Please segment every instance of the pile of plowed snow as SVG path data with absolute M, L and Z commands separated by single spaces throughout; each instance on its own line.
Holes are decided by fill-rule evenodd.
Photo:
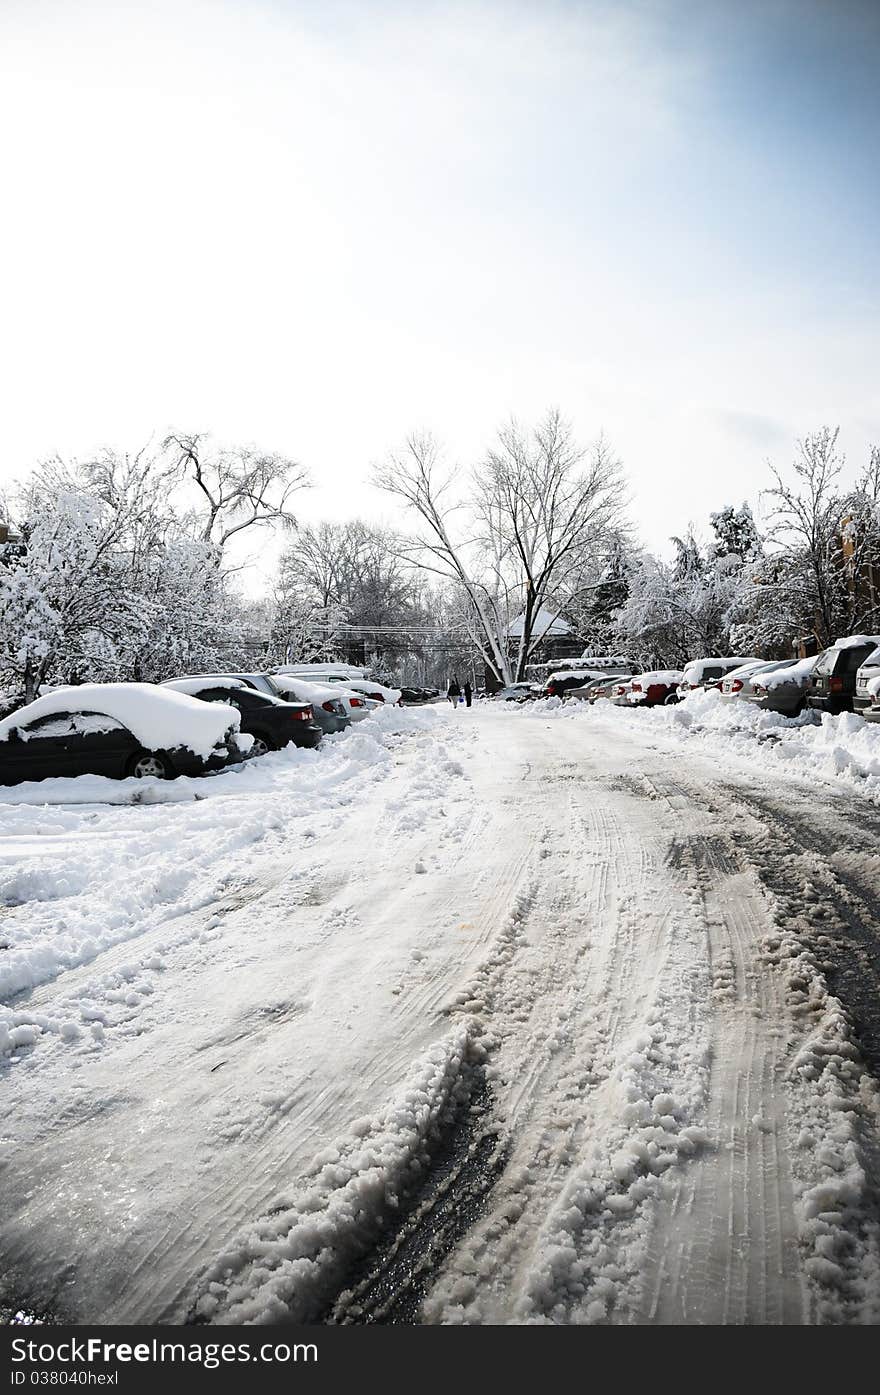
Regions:
M 695 690 L 677 705 L 648 708 L 619 707 L 602 700 L 593 705 L 551 698 L 513 708 L 521 715 L 600 723 L 649 722 L 655 729 L 680 738 L 701 740 L 712 746 L 713 754 L 733 754 L 739 763 L 760 761 L 763 770 L 773 763 L 785 768 L 786 776 L 841 778 L 857 784 L 861 792 L 880 803 L 880 723 L 873 724 L 854 714 L 829 715 L 807 711 L 795 719 L 760 709 L 748 701 L 725 702 L 716 690 Z
M 432 709 L 378 709 L 354 731 L 325 740 L 316 751 L 290 747 L 203 779 L 115 781 L 98 775 L 54 779 L 0 789 L 3 831 L 0 841 L 0 907 L 4 908 L 0 963 L 0 1001 L 55 978 L 59 972 L 90 962 L 106 949 L 212 903 L 236 875 L 251 871 L 254 857 L 283 844 L 293 828 L 308 836 L 331 831 L 339 808 L 370 797 L 393 768 L 398 747 L 420 736 L 420 760 L 447 782 L 458 768 L 447 750 L 448 728 Z M 0 1052 L 21 1045 L 40 1024 L 0 1010 Z

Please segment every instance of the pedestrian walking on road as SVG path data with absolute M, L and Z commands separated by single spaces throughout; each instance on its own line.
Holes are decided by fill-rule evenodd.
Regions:
M 463 690 L 465 701 L 467 708 L 470 708 L 472 703 L 472 688 L 469 681 L 466 679 Z
M 457 706 L 461 693 L 461 689 L 456 676 L 453 676 L 448 688 L 447 695 L 453 707 Z

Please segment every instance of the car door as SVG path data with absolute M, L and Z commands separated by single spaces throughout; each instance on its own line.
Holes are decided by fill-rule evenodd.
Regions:
M 74 773 L 76 733 L 72 713 L 58 713 L 31 720 L 13 728 L 2 752 L 3 779 L 6 784 L 70 775 Z
M 73 774 L 96 774 L 119 778 L 126 773 L 127 762 L 138 748 L 138 744 L 128 730 L 118 721 L 105 715 L 88 711 L 73 714 L 73 722 L 76 738 L 72 746 L 72 762 L 75 767 Z

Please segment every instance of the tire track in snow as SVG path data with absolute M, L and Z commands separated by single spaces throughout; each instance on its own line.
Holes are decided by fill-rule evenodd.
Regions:
M 673 838 L 669 860 L 682 877 L 684 895 L 698 896 L 707 933 L 713 996 L 709 1096 L 706 1127 L 716 1146 L 713 1155 L 694 1161 L 690 1176 L 673 1176 L 669 1183 L 678 1189 L 668 1210 L 658 1212 L 651 1240 L 653 1277 L 647 1286 L 641 1311 L 642 1319 L 663 1323 L 789 1323 L 803 1320 L 804 1306 L 791 1175 L 778 1137 L 785 1132 L 785 1098 L 780 1079 L 786 1049 L 776 1024 L 784 1015 L 783 993 L 772 976 L 756 972 L 756 958 L 766 923 L 766 906 L 752 879 L 738 871 L 736 852 L 722 832 Z M 700 801 L 691 796 L 692 816 Z
M 596 1233 L 583 1211 L 576 1226 L 569 1213 L 581 1178 L 582 1160 L 620 1119 L 621 1069 L 625 1076 L 632 1049 L 665 1052 L 664 1032 L 655 1018 L 655 981 L 664 975 L 675 923 L 670 883 L 662 864 L 662 843 L 631 835 L 632 801 L 595 799 L 595 782 L 580 776 L 574 759 L 560 767 L 553 739 L 534 727 L 527 734 L 536 749 L 528 805 L 536 836 L 533 892 L 515 917 L 509 952 L 489 960 L 462 1011 L 483 1013 L 488 1045 L 496 1041 L 489 1073 L 511 1135 L 511 1162 L 493 1194 L 491 1210 L 451 1257 L 423 1308 L 427 1320 L 449 1322 L 566 1321 L 592 1308 L 591 1319 L 607 1316 L 623 1293 L 624 1270 L 609 1260 L 592 1276 L 576 1274 L 580 1239 L 589 1248 Z M 626 1191 L 611 1177 L 608 1240 L 614 1249 L 613 1231 L 625 1231 L 626 1218 L 612 1194 Z M 669 1123 L 678 1146 L 692 1153 L 700 1143 L 683 1116 Z M 551 1255 L 564 1253 L 551 1239 L 560 1223 L 572 1241 L 564 1275 Z M 665 1097 L 657 1093 L 658 1106 L 667 1109 Z M 668 1136 L 658 1121 L 657 1136 Z

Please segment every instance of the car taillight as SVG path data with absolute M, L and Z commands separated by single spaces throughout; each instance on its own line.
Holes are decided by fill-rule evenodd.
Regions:
M 743 686 L 743 681 L 738 679 L 730 681 L 729 687 L 729 691 L 733 693 L 739 692 Z
M 642 691 L 641 685 L 637 683 L 633 683 L 631 686 L 631 691 L 638 692 Z M 620 692 L 624 691 L 622 688 Z
M 333 700 L 329 700 L 322 703 L 322 709 L 330 713 L 334 713 L 335 710 Z
M 302 709 L 297 710 L 292 714 L 293 720 L 300 720 L 311 721 L 313 718 L 313 710 L 311 706 L 309 706 Z
M 352 698 L 349 700 L 351 707 L 361 707 L 365 705 L 363 701 L 359 698 Z
M 367 693 L 367 697 L 373 700 L 380 702 L 384 702 L 384 699 L 381 693 L 375 692 Z
M 844 685 L 842 677 L 831 677 L 829 680 L 829 690 L 833 692 L 839 692 L 843 691 Z

